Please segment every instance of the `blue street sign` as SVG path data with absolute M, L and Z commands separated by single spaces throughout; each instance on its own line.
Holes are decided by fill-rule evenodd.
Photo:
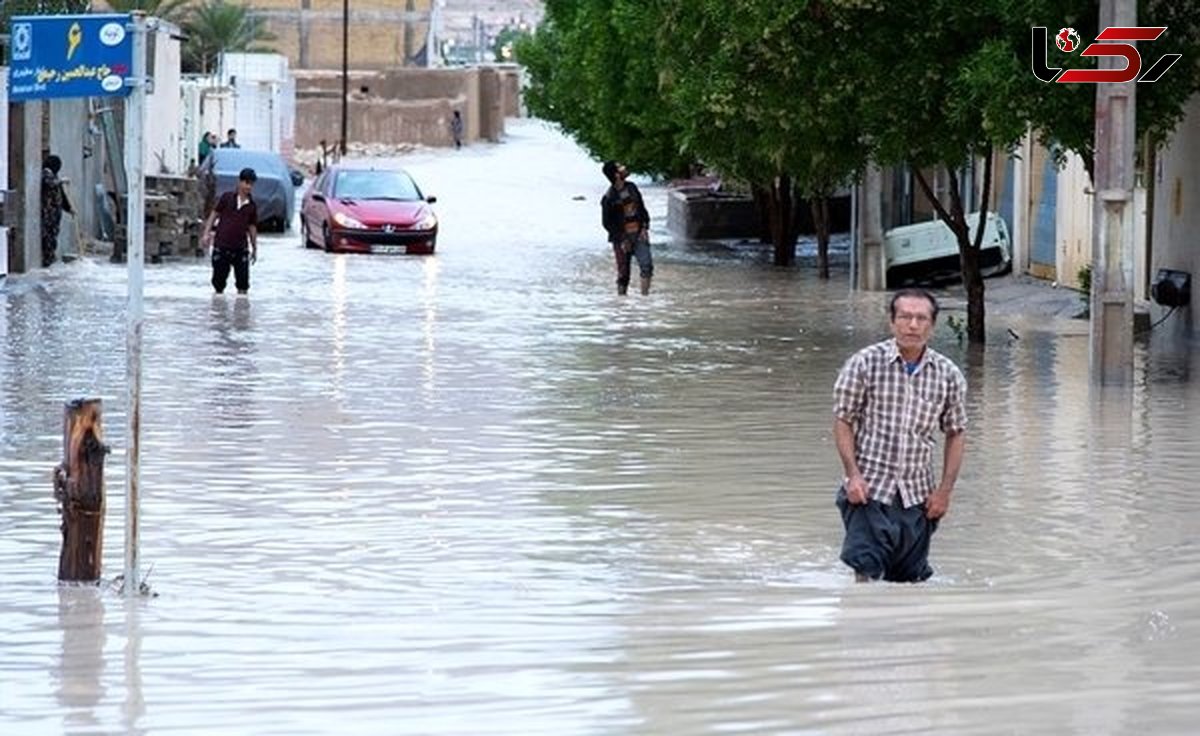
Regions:
M 130 94 L 125 80 L 132 74 L 132 41 L 127 29 L 132 17 L 127 14 L 97 14 L 93 15 L 15 16 L 11 18 L 10 35 L 9 98 L 13 101 L 100 96 L 122 96 Z

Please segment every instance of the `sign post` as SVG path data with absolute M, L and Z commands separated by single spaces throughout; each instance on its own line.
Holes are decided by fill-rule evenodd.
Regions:
M 131 88 L 125 116 L 125 152 L 128 187 L 127 206 L 127 334 L 127 408 L 125 560 L 124 589 L 127 596 L 137 595 L 140 590 L 139 558 L 140 420 L 143 318 L 144 225 L 145 221 L 144 135 L 147 84 L 146 69 L 146 18 L 144 13 L 136 12 L 131 15 L 130 28 L 132 35 L 132 77 L 129 81 Z
M 127 596 L 137 595 L 141 589 L 138 565 L 138 533 L 141 367 L 143 313 L 144 225 L 144 133 L 147 86 L 147 18 L 141 11 L 130 14 L 104 14 L 12 17 L 10 31 L 9 99 L 14 102 L 59 98 L 128 96 L 125 123 L 125 165 L 128 183 L 127 212 L 127 409 L 125 559 L 124 590 Z

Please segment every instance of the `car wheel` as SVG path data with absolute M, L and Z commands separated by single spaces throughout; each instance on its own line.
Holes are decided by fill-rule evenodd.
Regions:
M 332 238 L 329 226 L 325 224 L 322 229 L 323 237 L 323 245 L 325 252 L 333 252 L 332 242 Z
M 314 245 L 311 240 L 307 224 L 302 216 L 301 221 L 301 236 L 304 249 L 311 249 Z

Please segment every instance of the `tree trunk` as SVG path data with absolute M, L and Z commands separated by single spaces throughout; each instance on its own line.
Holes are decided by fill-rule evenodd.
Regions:
M 80 399 L 68 403 L 64 410 L 64 461 L 54 471 L 54 492 L 62 519 L 61 529 L 63 538 L 58 577 L 62 581 L 97 582 L 101 574 L 105 496 L 103 473 L 104 459 L 110 448 L 102 443 L 101 399 Z
M 830 236 L 829 198 L 827 196 L 822 195 L 813 198 L 811 202 L 812 215 L 817 241 L 817 265 L 819 278 L 825 280 L 830 278 L 828 249 Z
M 964 235 L 959 235 L 960 260 L 964 287 L 967 297 L 967 331 L 968 339 L 971 344 L 983 345 L 986 341 L 985 320 L 985 286 L 980 267 L 979 249 L 968 244 L 964 246 Z M 962 227 L 966 231 L 965 220 Z
M 981 270 L 981 248 L 986 227 L 992 180 L 993 160 L 993 148 L 990 144 L 985 147 L 983 154 L 984 164 L 983 181 L 977 225 L 973 240 L 967 228 L 961 200 L 956 185 L 952 190 L 952 200 L 964 222 L 959 238 L 960 259 L 962 266 L 964 284 L 968 299 L 968 337 L 970 342 L 982 345 L 986 342 L 985 323 L 985 288 Z M 952 183 L 957 184 L 952 177 Z
M 786 175 L 781 175 L 774 178 L 770 194 L 769 211 L 774 258 L 773 263 L 777 266 L 793 266 L 795 261 L 796 239 L 796 227 L 793 209 L 795 205 L 791 177 Z
M 751 188 L 751 194 L 755 204 L 755 211 L 758 217 L 759 239 L 761 243 L 771 243 L 771 218 L 770 189 L 754 184 Z
M 982 345 L 986 343 L 985 314 L 985 287 L 980 264 L 980 249 L 986 226 L 992 174 L 992 148 L 989 144 L 984 151 L 984 178 L 979 219 L 973 239 L 967 223 L 958 180 L 951 165 L 946 166 L 949 179 L 950 210 L 946 209 L 944 205 L 935 195 L 927 180 L 918 168 L 913 171 L 920 186 L 937 211 L 939 216 L 955 234 L 959 250 L 961 275 L 967 298 L 967 331 L 968 341 L 973 344 Z

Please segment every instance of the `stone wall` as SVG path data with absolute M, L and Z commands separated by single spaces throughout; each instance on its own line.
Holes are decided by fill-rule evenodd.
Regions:
M 457 69 L 398 69 L 383 71 L 353 71 L 349 74 L 348 135 L 351 142 L 437 146 L 453 145 L 449 122 L 454 110 L 460 110 L 465 121 L 464 138 L 467 143 L 480 140 L 499 141 L 504 132 L 504 120 L 509 111 L 520 111 L 519 70 L 515 67 L 473 67 Z M 297 84 L 296 143 L 297 148 L 315 148 L 322 139 L 333 144 L 340 137 L 342 80 L 340 72 L 295 70 Z

